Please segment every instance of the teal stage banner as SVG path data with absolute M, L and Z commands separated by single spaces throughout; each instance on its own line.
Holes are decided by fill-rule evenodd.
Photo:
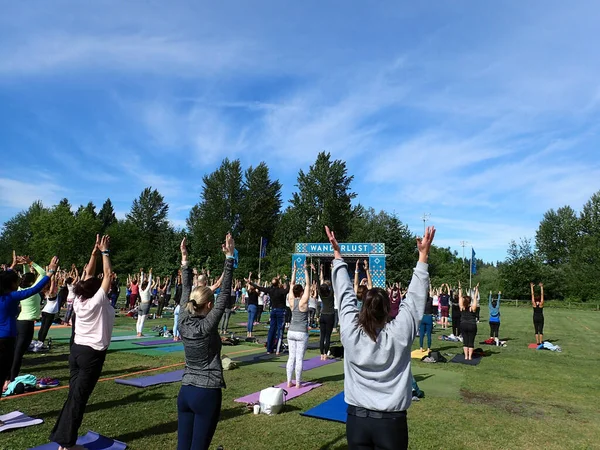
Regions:
M 340 243 L 340 249 L 342 254 L 351 255 L 360 255 L 385 254 L 385 243 Z M 299 254 L 303 253 L 312 256 L 326 256 L 333 255 L 333 250 L 331 244 L 327 243 L 296 243 L 295 249 L 295 253 Z
M 304 266 L 306 262 L 306 254 L 293 254 L 292 259 L 292 270 L 295 261 L 296 267 L 296 284 L 305 284 L 306 280 L 305 279 L 305 275 Z

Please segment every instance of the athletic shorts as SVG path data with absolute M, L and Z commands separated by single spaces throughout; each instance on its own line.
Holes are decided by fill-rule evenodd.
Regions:
M 449 307 L 447 306 L 441 306 L 441 316 L 446 318 L 449 317 Z
M 138 314 L 143 315 L 148 315 L 150 308 L 151 302 L 141 302 L 138 308 Z

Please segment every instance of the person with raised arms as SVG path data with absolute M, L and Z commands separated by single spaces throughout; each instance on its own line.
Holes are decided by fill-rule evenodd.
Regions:
M 477 327 L 476 310 L 478 305 L 479 291 L 479 283 L 475 288 L 473 298 L 467 295 L 463 296 L 461 286 L 459 281 L 459 299 L 461 314 L 461 332 L 463 340 L 463 349 L 465 360 L 472 360 L 472 357 L 474 349 L 475 338 L 477 333 Z
M 536 344 L 543 344 L 543 338 L 544 316 L 543 312 L 544 302 L 544 288 L 543 283 L 538 283 L 541 291 L 539 297 L 535 295 L 535 287 L 534 283 L 530 283 L 531 293 L 531 299 L 533 310 L 533 320 L 536 342 Z
M 221 360 L 221 340 L 218 330 L 219 323 L 231 294 L 234 259 L 235 243 L 231 235 L 227 234 L 222 248 L 225 258 L 221 289 L 215 303 L 213 291 L 205 286 L 199 286 L 192 290 L 192 272 L 188 265 L 188 255 L 185 237 L 181 242 L 182 272 L 182 293 L 179 329 L 184 347 L 185 367 L 180 390 L 177 401 L 178 415 L 178 450 L 207 450 L 210 445 L 219 420 L 222 400 L 222 388 L 226 388 Z
M 56 274 L 52 279 L 50 285 L 45 287 L 43 291 L 46 301 L 45 305 L 41 312 L 42 316 L 40 328 L 38 332 L 38 339 L 35 345 L 34 351 L 38 351 L 42 348 L 50 328 L 56 315 L 59 311 L 60 305 L 58 298 L 58 285 L 62 280 Z
M 19 290 L 19 275 L 15 270 L 16 265 L 19 261 L 23 261 L 22 257 L 17 258 L 16 254 L 13 251 L 13 263 L 9 269 L 0 271 L 0 383 L 3 392 L 7 389 L 11 370 L 14 358 L 17 334 L 17 317 L 19 313 L 19 303 L 38 293 L 50 282 L 50 278 L 55 275 L 58 265 L 58 257 L 53 257 L 44 276 L 43 276 L 31 287 L 25 289 Z
M 136 325 L 137 337 L 143 337 L 143 329 L 145 321 L 150 309 L 151 303 L 151 296 L 152 290 L 155 285 L 155 282 L 152 278 L 152 268 L 149 268 L 148 278 L 146 281 L 144 271 L 142 269 L 140 273 L 140 287 L 139 285 L 140 304 L 138 308 L 138 316 Z
M 348 405 L 346 431 L 349 450 L 365 449 L 400 450 L 408 448 L 407 410 L 412 403 L 411 347 L 424 312 L 429 287 L 428 254 L 435 235 L 435 227 L 428 227 L 423 238 L 417 238 L 419 258 L 404 301 L 400 305 L 395 319 L 389 320 L 390 303 L 386 290 L 376 288 L 367 291 L 361 312 L 357 307 L 357 301 L 347 269 L 347 265 L 342 258 L 339 245 L 333 232 L 324 227 L 334 251 L 334 257 L 332 278 L 334 290 L 340 298 L 341 339 L 344 349 L 344 384 L 345 400 Z
M 74 340 L 69 357 L 70 378 L 68 395 L 50 436 L 50 440 L 59 444 L 59 450 L 81 450 L 85 447 L 76 444 L 79 429 L 81 425 L 87 403 L 96 385 L 101 373 L 111 339 L 115 317 L 115 312 L 108 295 L 110 288 L 112 269 L 110 258 L 110 238 L 106 235 L 101 238 L 98 234 L 82 281 L 75 288 L 76 297 L 73 307 L 77 319 Z M 101 255 L 103 265 L 103 279 L 95 277 L 97 258 Z
M 489 292 L 488 302 L 489 314 L 490 338 L 494 338 L 497 342 L 499 338 L 500 318 L 500 305 L 501 293 L 499 290 L 498 294 L 497 299 L 492 299 L 492 291 Z
M 305 280 L 305 286 L 295 283 L 296 279 L 296 263 L 294 262 L 290 286 L 290 291 L 288 295 L 288 304 L 293 313 L 287 335 L 289 352 L 288 360 L 286 365 L 287 383 L 288 388 L 292 388 L 292 376 L 295 369 L 295 382 L 297 388 L 301 388 L 301 378 L 303 367 L 303 360 L 308 344 L 308 304 L 310 291 L 306 285 L 310 282 L 310 277 L 307 266 L 304 264 Z

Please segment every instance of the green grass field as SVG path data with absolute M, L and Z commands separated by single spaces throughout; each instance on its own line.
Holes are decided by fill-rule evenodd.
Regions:
M 505 307 L 502 311 L 501 337 L 508 339 L 508 348 L 488 347 L 494 353 L 475 367 L 453 364 L 427 364 L 414 360 L 413 371 L 426 397 L 410 407 L 409 416 L 410 449 L 583 449 L 600 448 L 600 411 L 598 389 L 600 362 L 598 351 L 600 312 L 554 309 L 545 309 L 545 337 L 563 348 L 563 353 L 531 350 L 526 346 L 534 340 L 530 309 Z M 232 399 L 284 381 L 285 370 L 279 367 L 283 359 L 246 365 L 224 374 L 228 387 L 224 391 L 221 419 L 211 449 L 223 444 L 224 450 L 245 449 L 346 449 L 345 425 L 303 417 L 298 414 L 324 401 L 343 390 L 343 363 L 337 363 L 305 372 L 305 380 L 321 381 L 323 386 L 288 402 L 285 412 L 277 416 L 255 416 Z M 125 442 L 132 449 L 172 449 L 176 447 L 177 414 L 176 401 L 179 388 L 178 383 L 141 389 L 119 385 L 110 379 L 98 383 L 88 405 L 80 434 L 92 430 Z M 45 421 L 42 425 L 0 434 L 0 449 L 20 450 L 47 442 L 49 433 L 67 395 L 67 388 L 19 398 L 8 398 L 0 402 L 0 415 L 17 409 Z M 126 342 L 114 342 L 110 348 L 101 378 L 109 378 L 183 362 L 183 351 L 167 353 Z M 58 328 L 50 331 L 55 346 L 47 355 L 27 354 L 22 372 L 59 378 L 63 386 L 68 383 L 68 337 L 71 330 Z M 437 326 L 432 347 L 447 355 L 461 352 L 461 345 L 437 340 L 442 331 Z M 135 335 L 135 320 L 123 317 L 117 319 L 114 335 Z M 225 354 L 261 351 L 259 346 L 243 345 L 223 348 Z M 148 331 L 155 325 L 171 324 L 173 320 L 147 320 L 147 336 L 156 336 Z M 485 321 L 479 325 L 478 341 L 486 338 L 490 328 Z M 244 313 L 231 316 L 233 325 L 246 320 Z M 242 335 L 244 331 L 240 325 L 232 329 Z M 258 335 L 265 336 L 266 328 L 261 326 Z M 316 355 L 318 351 L 310 350 L 308 357 Z M 486 308 L 482 308 L 482 318 L 486 317 Z

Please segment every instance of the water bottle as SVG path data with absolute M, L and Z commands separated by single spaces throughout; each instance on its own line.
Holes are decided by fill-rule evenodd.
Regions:
M 166 337 L 168 333 L 168 330 L 166 325 L 164 325 L 163 328 L 163 336 Z
M 48 349 L 51 350 L 52 348 L 52 338 L 49 338 L 48 343 Z

